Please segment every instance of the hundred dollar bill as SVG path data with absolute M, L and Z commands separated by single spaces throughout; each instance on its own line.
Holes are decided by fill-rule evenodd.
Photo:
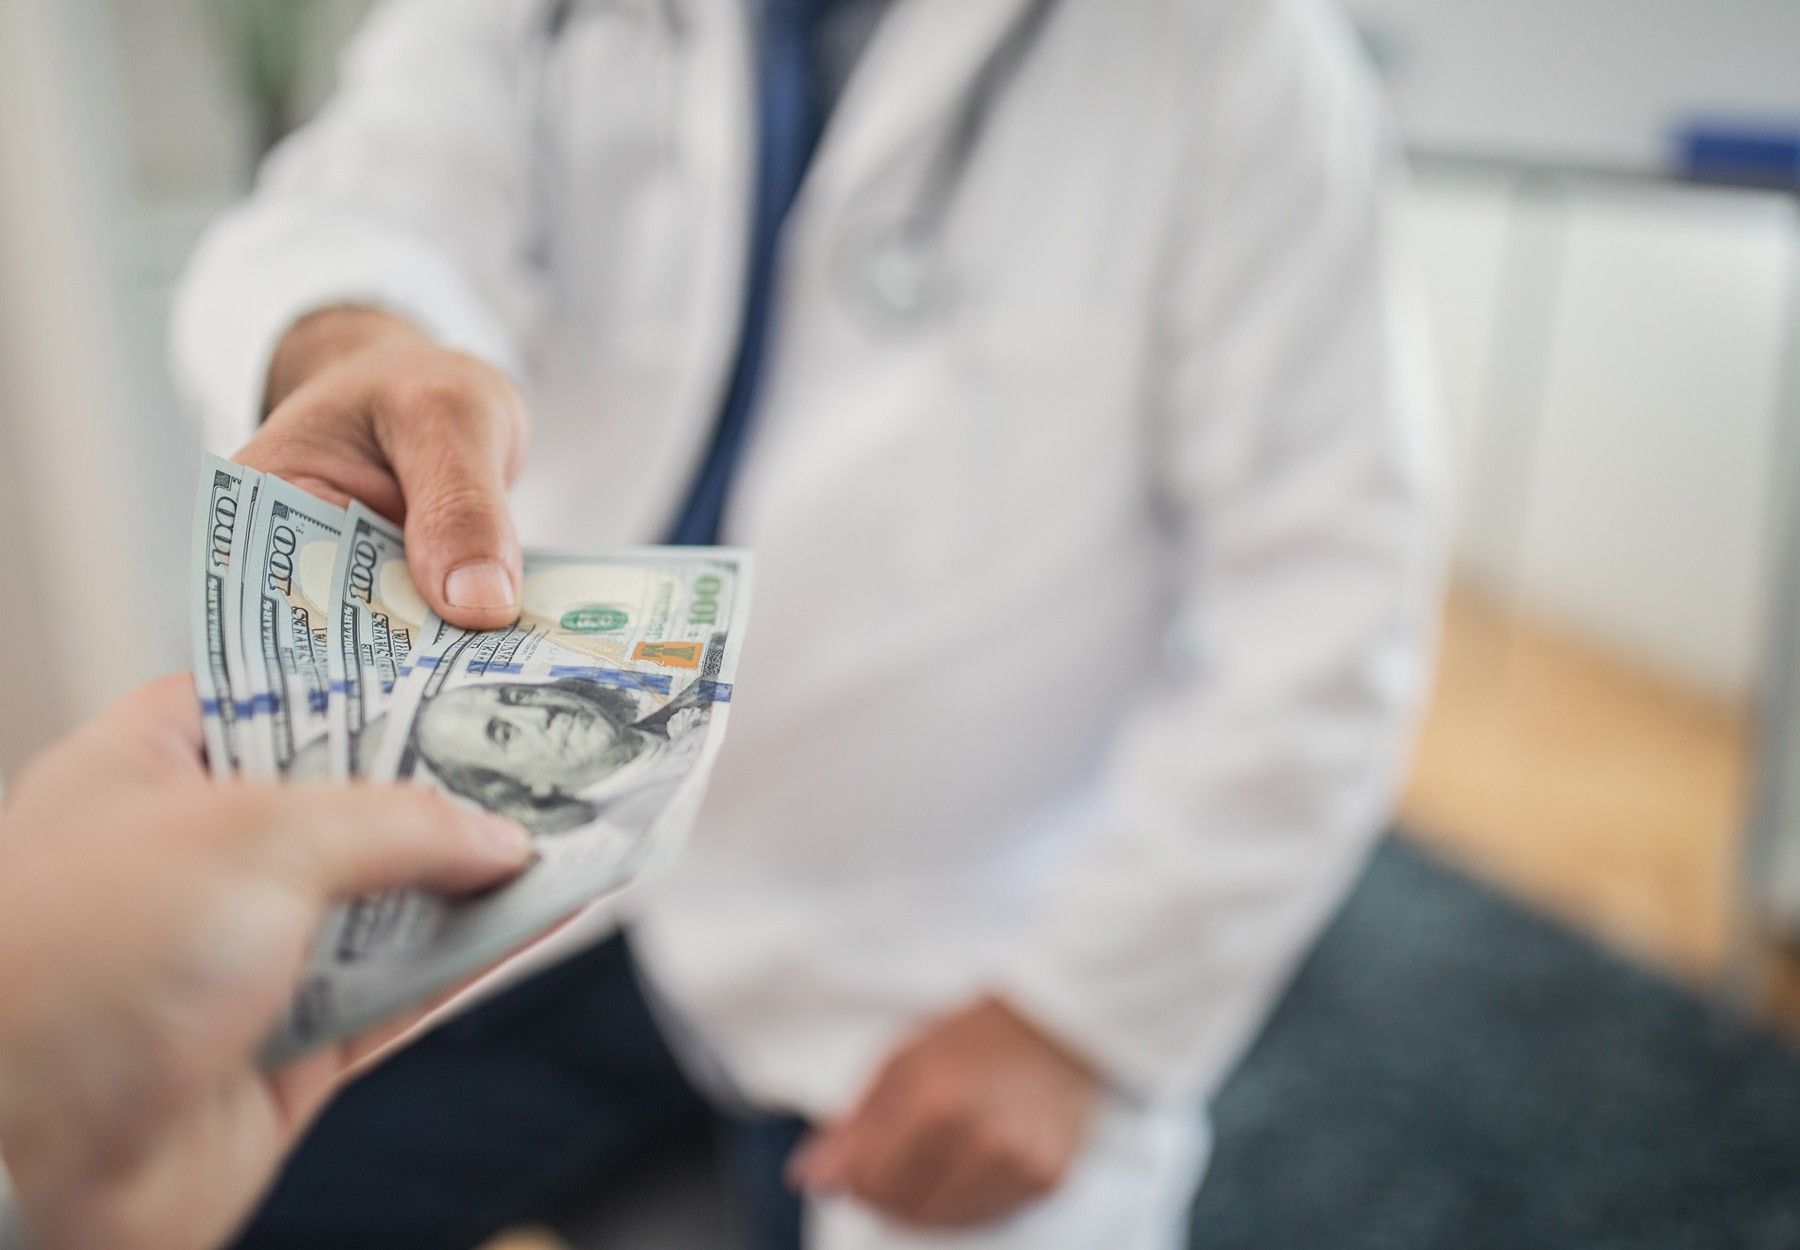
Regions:
M 225 609 L 222 627 L 226 667 L 234 703 L 232 741 L 238 771 L 249 776 L 268 777 L 273 775 L 266 727 L 258 718 L 261 685 L 253 679 L 252 660 L 244 630 L 244 603 L 247 597 L 246 584 L 255 580 L 248 568 L 251 557 L 251 524 L 267 475 L 247 469 L 240 494 L 237 517 L 226 562 L 223 602 Z
M 330 688 L 329 731 L 332 776 L 340 780 L 367 774 L 394 688 L 432 616 L 408 572 L 401 530 L 357 501 L 349 508 L 331 579 L 332 616 L 328 662 Z
M 242 571 L 244 592 L 240 618 L 252 714 L 247 721 L 263 753 L 250 771 L 258 775 L 320 779 L 329 775 L 328 663 L 327 654 L 331 576 L 345 519 L 344 511 L 276 477 L 264 475 L 251 514 Z
M 233 776 L 241 769 L 237 699 L 240 694 L 233 675 L 242 676 L 242 657 L 237 656 L 239 601 L 227 591 L 232 553 L 242 548 L 241 533 L 246 528 L 258 472 L 208 454 L 204 459 L 193 534 L 191 567 L 196 595 L 191 601 L 191 641 L 194 678 L 203 714 L 203 729 L 210 770 L 217 776 Z
M 523 586 L 523 617 L 512 629 L 475 633 L 443 627 L 434 642 L 414 655 L 412 672 L 397 688 L 373 776 L 429 786 L 513 818 L 533 834 L 537 859 L 518 879 L 477 901 L 446 902 L 412 890 L 359 900 L 334 912 L 321 933 L 308 978 L 270 1057 L 282 1060 L 360 1030 L 455 983 L 635 876 L 652 856 L 667 853 L 686 828 L 723 735 L 748 609 L 748 556 L 723 549 L 664 549 L 601 557 L 527 556 Z

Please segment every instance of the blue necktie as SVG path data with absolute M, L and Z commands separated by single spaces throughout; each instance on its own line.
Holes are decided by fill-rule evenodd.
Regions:
M 828 0 L 762 0 L 758 68 L 758 167 L 746 302 L 738 353 L 710 446 L 674 526 L 669 542 L 684 545 L 706 545 L 717 541 L 728 492 L 758 395 L 773 337 L 771 321 L 776 250 L 782 226 L 795 199 L 824 125 L 824 110 L 815 59 L 814 33 Z

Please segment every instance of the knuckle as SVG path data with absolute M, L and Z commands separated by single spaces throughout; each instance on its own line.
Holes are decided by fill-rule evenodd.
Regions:
M 335 827 L 336 821 L 325 811 L 315 811 L 310 820 L 296 819 L 291 802 L 269 790 L 257 789 L 235 792 L 213 813 L 231 838 L 233 850 L 264 871 L 271 871 L 281 876 L 304 875 L 313 847 Z
M 279 796 L 269 789 L 260 787 L 241 787 L 224 792 L 217 799 L 217 814 L 233 837 L 273 841 L 281 832 L 285 810 Z
M 1070 1161 L 1060 1153 L 1039 1147 L 1022 1152 L 1015 1161 L 1020 1182 L 1027 1191 L 1035 1196 L 1044 1196 L 1058 1189 L 1066 1178 Z
M 236 460 L 247 467 L 280 475 L 291 474 L 317 460 L 322 432 L 318 427 L 315 414 L 290 403 L 271 416 L 261 432 L 236 453 Z
M 970 1134 L 969 1144 L 972 1151 L 982 1159 L 1010 1164 L 1018 1153 L 1012 1140 L 1003 1132 L 990 1123 L 975 1125 Z
M 488 540 L 498 535 L 505 527 L 500 500 L 482 484 L 441 474 L 434 484 L 409 500 L 409 521 L 412 528 L 435 539 L 458 539 Z
M 974 1123 L 974 1112 L 970 1102 L 958 1084 L 941 1077 L 933 1077 L 920 1082 L 913 1095 L 918 1114 L 930 1126 L 942 1129 L 966 1128 Z
M 166 1021 L 155 1021 L 152 1026 L 137 1030 L 138 1043 L 142 1048 L 141 1081 L 131 1096 L 145 1120 L 154 1119 L 159 1112 L 181 1105 L 192 1092 L 204 1087 L 206 1072 L 191 1038 L 180 1027 L 169 1027 Z
M 423 840 L 440 840 L 445 833 L 461 833 L 469 827 L 472 813 L 468 808 L 434 792 L 393 789 L 384 792 L 387 804 L 385 817 L 397 835 L 416 837 Z
M 424 792 L 411 792 L 395 787 L 387 787 L 358 783 L 338 791 L 335 797 L 346 820 L 379 835 L 408 830 L 413 826 L 426 824 L 424 813 L 433 796 Z
M 528 414 L 520 392 L 510 377 L 498 368 L 476 357 L 456 354 L 455 358 L 470 382 L 471 391 L 481 396 L 493 417 L 509 432 L 522 437 L 528 427 Z
M 867 1204 L 880 1208 L 888 1205 L 893 1198 L 885 1179 L 866 1162 L 859 1162 L 851 1167 L 846 1176 L 847 1187 L 853 1195 Z
M 384 375 L 374 387 L 372 399 L 383 415 L 408 427 L 425 423 L 436 427 L 463 424 L 478 406 L 478 397 L 472 394 L 467 380 L 455 371 L 436 368 Z
M 363 837 L 389 842 L 430 841 L 440 837 L 447 828 L 456 828 L 460 822 L 458 805 L 436 792 L 395 786 L 362 785 L 342 791 Z
M 388 373 L 378 381 L 371 399 L 378 412 L 395 428 L 463 433 L 497 431 L 511 442 L 522 438 L 525 428 L 525 408 L 515 388 L 506 376 L 477 358 L 440 349 L 433 353 L 428 367 Z
M 506 374 L 478 358 L 436 347 L 427 353 L 408 355 L 405 368 L 389 368 L 371 382 L 366 396 L 379 441 L 405 476 L 405 463 L 418 467 L 427 476 L 453 476 L 473 452 L 477 460 L 492 464 L 504 480 L 511 480 L 521 465 L 529 431 L 526 407 L 517 388 Z

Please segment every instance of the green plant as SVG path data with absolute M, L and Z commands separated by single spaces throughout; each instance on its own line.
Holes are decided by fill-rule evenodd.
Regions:
M 266 151 L 292 126 L 308 58 L 316 32 L 319 0 L 211 0 L 216 22 L 241 93 L 255 114 L 259 150 Z

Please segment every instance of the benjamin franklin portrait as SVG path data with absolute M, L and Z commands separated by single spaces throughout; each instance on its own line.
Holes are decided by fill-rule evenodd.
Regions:
M 618 771 L 662 750 L 668 744 L 673 706 L 641 721 L 635 694 L 571 679 L 544 684 L 488 683 L 458 687 L 431 699 L 412 728 L 415 749 L 443 785 L 539 835 L 565 832 L 593 822 L 602 808 L 590 795 Z

